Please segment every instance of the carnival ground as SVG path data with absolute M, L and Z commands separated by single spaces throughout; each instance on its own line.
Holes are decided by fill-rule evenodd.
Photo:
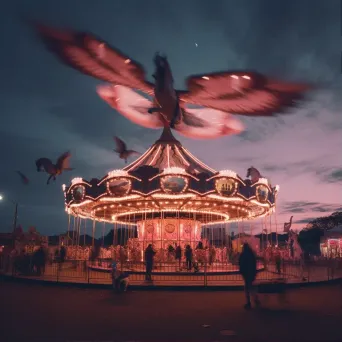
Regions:
M 62 287 L 57 284 L 49 286 L 33 282 L 28 284 L 15 282 L 7 280 L 1 282 L 0 328 L 1 340 L 6 342 L 19 341 L 55 342 L 68 341 L 159 341 L 288 341 L 342 341 L 342 288 L 340 284 L 289 289 L 286 294 L 287 303 L 279 303 L 276 295 L 261 296 L 262 308 L 249 311 L 243 310 L 244 296 L 242 291 L 131 291 L 121 294 L 115 294 L 109 289 Z

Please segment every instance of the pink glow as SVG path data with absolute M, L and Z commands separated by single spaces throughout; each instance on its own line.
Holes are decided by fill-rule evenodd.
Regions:
M 217 170 L 230 169 L 235 171 L 244 179 L 248 168 L 252 165 L 259 169 L 262 175 L 270 180 L 273 186 L 279 183 L 280 189 L 277 201 L 277 215 L 272 215 L 272 231 L 282 232 L 284 223 L 289 221 L 290 216 L 294 215 L 292 229 L 299 230 L 305 227 L 306 223 L 299 223 L 297 221 L 329 215 L 341 206 L 341 198 L 342 188 L 339 182 L 329 182 L 325 179 L 333 170 L 340 169 L 342 164 L 342 156 L 339 148 L 342 144 L 342 137 L 341 132 L 338 128 L 340 124 L 340 115 L 338 110 L 330 110 L 333 95 L 328 92 L 322 92 L 302 109 L 296 110 L 293 114 L 279 118 L 260 119 L 242 118 L 249 134 L 256 139 L 250 141 L 237 136 L 228 137 L 214 141 L 199 143 L 189 140 L 182 140 L 183 146 L 188 149 L 202 161 Z M 315 211 L 308 207 L 302 206 L 303 212 L 292 211 L 286 207 L 289 202 L 313 202 L 320 206 L 324 206 L 324 212 Z M 259 233 L 262 229 L 259 221 L 255 226 L 255 232 Z M 314 119 L 308 115 L 313 111 L 319 113 L 318 117 Z M 265 170 L 268 166 L 275 167 L 275 170 Z M 301 209 L 294 205 L 293 209 Z M 269 222 L 267 229 L 270 230 Z

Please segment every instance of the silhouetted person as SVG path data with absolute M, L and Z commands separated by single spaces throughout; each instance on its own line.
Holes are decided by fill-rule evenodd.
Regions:
M 199 249 L 203 249 L 203 245 L 202 241 L 199 241 L 195 249 L 198 250 Z
M 113 262 L 112 266 L 112 270 L 111 272 L 113 288 L 118 292 L 125 292 L 127 289 L 129 281 L 129 274 L 125 272 L 122 272 L 117 269 L 117 263 L 115 262 Z
M 251 308 L 251 301 L 250 297 L 252 292 L 256 306 L 259 306 L 260 304 L 259 300 L 255 291 L 253 288 L 253 283 L 256 277 L 257 271 L 257 259 L 255 254 L 248 244 L 245 243 L 241 254 L 239 258 L 239 264 L 240 272 L 243 278 L 245 287 L 246 302 L 245 306 L 246 310 Z
M 59 261 L 59 249 L 57 248 L 54 253 L 54 261 L 57 262 Z
M 210 246 L 209 251 L 209 265 L 211 265 L 215 262 L 216 258 L 216 251 L 214 247 L 212 246 Z
M 310 260 L 310 257 L 308 253 L 306 252 L 302 252 L 300 257 L 301 275 L 303 281 L 305 281 L 308 279 L 305 276 L 306 273 L 308 273 L 308 268 Z
M 60 259 L 61 263 L 64 263 L 65 262 L 66 252 L 66 248 L 63 246 L 61 246 L 60 251 Z
M 45 252 L 42 246 L 34 253 L 33 258 L 33 263 L 36 268 L 37 274 L 39 276 L 45 272 L 45 267 L 46 259 Z
M 276 270 L 279 275 L 281 274 L 281 256 L 279 251 L 278 250 L 275 256 L 275 260 Z
M 179 265 L 179 269 L 181 269 L 181 264 L 182 254 L 182 250 L 180 245 L 178 245 L 177 247 L 176 245 L 175 256 L 176 261 L 178 260 Z
M 152 244 L 149 244 L 145 251 L 146 272 L 146 276 L 145 279 L 149 281 L 153 280 L 151 279 L 153 267 L 154 256 L 156 253 L 153 249 Z
M 186 266 L 189 271 L 192 269 L 192 262 L 193 256 L 193 252 L 190 245 L 187 245 L 185 250 Z
M 175 248 L 171 245 L 169 245 L 168 248 L 168 259 L 172 259 L 170 258 L 175 255 Z
M 59 265 L 60 269 L 61 269 L 64 262 L 65 262 L 66 254 L 66 248 L 62 245 L 60 249 L 59 256 Z

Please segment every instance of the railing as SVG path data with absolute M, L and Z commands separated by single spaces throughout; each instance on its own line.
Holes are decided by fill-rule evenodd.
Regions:
M 128 272 L 131 285 L 141 285 L 170 286 L 174 285 L 193 286 L 218 286 L 241 285 L 243 284 L 241 275 L 239 273 L 238 266 L 233 264 L 216 263 L 210 264 L 206 262 L 200 263 L 188 270 L 184 262 L 155 263 L 152 272 L 152 282 L 145 280 L 145 275 L 146 265 L 142 262 L 126 262 L 119 262 L 117 266 L 119 270 Z M 41 268 L 32 266 L 32 261 L 20 266 L 9 258 L 0 257 L 0 266 L 2 273 L 20 277 L 25 277 L 49 281 L 98 284 L 112 284 L 111 267 L 112 261 L 108 260 L 97 261 L 95 262 L 80 260 L 68 260 L 62 263 L 58 262 L 50 262 Z M 342 260 L 327 260 L 313 261 L 309 262 L 304 265 L 297 261 L 283 261 L 279 266 L 272 262 L 267 263 L 263 262 L 258 262 L 258 270 L 257 281 L 262 282 L 282 279 L 289 283 L 314 282 L 342 278 Z

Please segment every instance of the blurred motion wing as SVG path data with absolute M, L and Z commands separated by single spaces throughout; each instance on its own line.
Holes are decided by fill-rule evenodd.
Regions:
M 175 129 L 181 134 L 187 137 L 197 139 L 214 139 L 223 136 L 237 134 L 244 130 L 242 123 L 231 115 L 227 113 L 213 109 L 207 108 L 194 109 L 190 108 L 183 109 L 183 119 L 180 124 L 176 125 Z
M 139 155 L 142 154 L 138 152 L 133 150 L 127 150 L 127 156 L 129 157 L 133 155 Z
M 58 159 L 56 164 L 56 168 L 60 170 L 64 170 L 69 171 L 67 170 L 72 170 L 72 168 L 70 168 L 70 159 L 71 155 L 70 152 L 65 152 L 65 153 L 61 155 Z
M 50 159 L 46 158 L 40 158 L 34 163 L 36 163 L 37 171 L 39 172 L 44 171 L 48 173 L 49 174 L 55 174 L 55 170 L 56 170 L 55 166 Z
M 126 145 L 124 141 L 117 137 L 114 137 L 116 144 L 117 147 L 116 150 L 117 153 L 122 153 L 126 151 L 127 149 Z
M 205 75 L 191 76 L 187 79 L 188 92 L 179 92 L 179 99 L 187 103 L 215 109 L 234 114 L 257 116 L 271 116 L 282 111 L 288 107 L 294 106 L 297 100 L 302 99 L 305 92 L 309 89 L 309 85 L 273 81 L 258 73 L 250 71 L 231 71 L 226 72 L 214 73 Z
M 60 60 L 71 67 L 80 71 L 85 74 L 110 83 L 123 85 L 143 91 L 149 94 L 153 94 L 153 85 L 145 80 L 145 72 L 143 68 L 140 64 L 126 56 L 117 49 L 109 46 L 110 45 L 90 33 L 80 32 L 75 32 L 71 30 L 60 30 L 43 25 L 34 23 L 36 30 L 48 49 L 60 58 Z
M 16 171 L 18 175 L 19 175 L 21 180 L 23 183 L 23 184 L 27 185 L 29 184 L 29 180 L 22 172 L 18 171 Z
M 112 107 L 125 117 L 134 123 L 144 127 L 149 128 L 155 129 L 163 127 L 163 124 L 158 113 L 149 114 L 148 111 L 149 108 L 153 107 L 153 103 L 149 100 L 140 95 L 136 92 L 128 87 L 116 85 L 102 85 L 97 87 L 97 91 L 98 95 Z

